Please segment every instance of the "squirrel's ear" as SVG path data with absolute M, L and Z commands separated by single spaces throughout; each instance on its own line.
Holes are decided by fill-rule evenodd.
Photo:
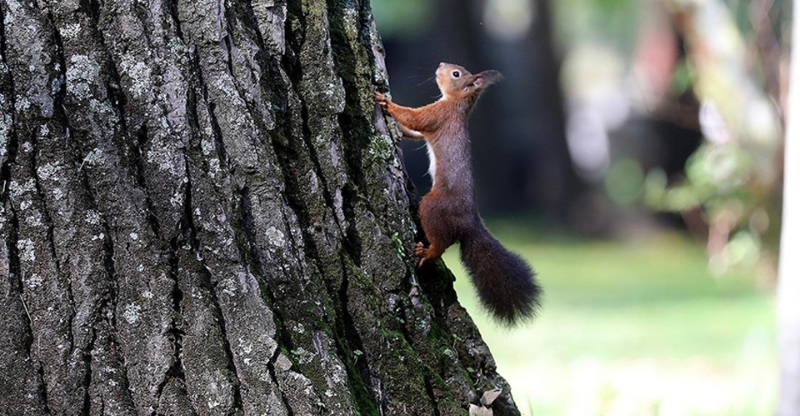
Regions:
M 472 84 L 477 88 L 481 88 L 490 85 L 494 84 L 502 79 L 502 75 L 499 71 L 493 70 L 488 70 L 479 73 L 475 75 Z
M 483 81 L 482 84 L 488 86 L 493 84 L 503 79 L 503 75 L 498 71 L 492 69 L 479 73 L 478 76 L 480 76 Z

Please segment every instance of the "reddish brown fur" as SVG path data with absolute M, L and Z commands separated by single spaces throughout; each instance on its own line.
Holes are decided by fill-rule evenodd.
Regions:
M 468 116 L 484 89 L 499 79 L 500 75 L 496 70 L 472 74 L 460 66 L 442 63 L 436 71 L 437 80 L 442 96 L 440 100 L 419 108 L 411 108 L 397 105 L 380 93 L 375 94 L 377 101 L 400 125 L 407 138 L 424 138 L 432 151 L 435 168 L 434 182 L 431 190 L 420 202 L 420 214 L 423 228 L 430 244 L 426 248 L 419 242 L 413 253 L 420 258 L 420 265 L 440 257 L 446 249 L 456 242 L 461 242 L 461 257 L 469 270 L 483 303 L 503 322 L 512 324 L 533 314 L 541 291 L 535 282 L 530 267 L 518 256 L 508 251 L 485 230 L 477 210 L 472 176 L 467 125 Z

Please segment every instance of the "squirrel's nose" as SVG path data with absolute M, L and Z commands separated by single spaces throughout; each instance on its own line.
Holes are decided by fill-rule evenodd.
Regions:
M 446 65 L 446 63 L 442 62 L 440 62 L 439 67 L 440 68 Z

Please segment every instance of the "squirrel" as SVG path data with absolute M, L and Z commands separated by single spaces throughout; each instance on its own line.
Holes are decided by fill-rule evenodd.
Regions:
M 376 102 L 396 120 L 404 136 L 411 139 L 425 139 L 430 159 L 429 173 L 433 179 L 432 188 L 421 200 L 419 209 L 423 230 L 430 244 L 426 248 L 421 241 L 414 247 L 414 255 L 420 258 L 419 267 L 440 257 L 448 247 L 459 241 L 461 258 L 467 269 L 476 288 L 481 302 L 498 321 L 509 326 L 532 317 L 539 305 L 542 290 L 536 282 L 531 267 L 518 255 L 509 251 L 487 231 L 478 212 L 472 174 L 468 127 L 468 116 L 484 90 L 501 79 L 501 74 L 493 69 L 473 74 L 461 66 L 441 62 L 436 72 L 436 81 L 442 95 L 438 101 L 419 108 L 411 108 L 397 105 L 380 92 L 376 93 Z

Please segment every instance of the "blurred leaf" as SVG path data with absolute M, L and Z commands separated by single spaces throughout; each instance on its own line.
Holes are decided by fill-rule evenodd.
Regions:
M 692 76 L 691 69 L 686 60 L 680 60 L 675 68 L 672 79 L 671 88 L 671 93 L 678 97 L 692 88 Z
M 687 160 L 686 171 L 687 179 L 699 192 L 700 200 L 706 200 L 716 194 L 724 194 L 736 187 L 740 186 L 747 180 L 751 170 L 751 161 L 749 156 L 739 147 L 730 144 L 713 146 L 706 145 L 702 147 Z
M 605 179 L 605 185 L 608 195 L 617 203 L 623 205 L 633 203 L 638 200 L 643 191 L 644 181 L 644 176 L 641 167 L 637 161 L 630 159 L 623 159 L 613 163 L 608 172 Z
M 562 0 L 552 2 L 556 24 L 556 34 L 560 42 L 569 48 L 574 45 L 583 44 L 608 44 L 617 46 L 626 54 L 631 52 L 636 44 L 640 21 L 640 14 L 643 2 L 636 0 Z
M 380 33 L 384 39 L 397 38 L 413 38 L 423 34 L 426 28 L 432 23 L 434 16 L 436 2 L 425 0 L 372 0 L 371 5 L 374 17 Z
M 774 100 L 766 91 L 763 71 L 757 71 L 758 65 L 753 64 L 752 46 L 746 42 L 755 22 L 747 21 L 748 28 L 742 28 L 741 19 L 743 10 L 751 12 L 755 9 L 747 2 L 736 2 L 732 5 L 722 0 L 671 0 L 668 4 L 676 28 L 685 41 L 686 60 L 674 71 L 672 88 L 679 91 L 690 86 L 701 103 L 699 123 L 706 141 L 687 161 L 685 168 L 686 180 L 669 188 L 662 174 L 649 174 L 645 186 L 645 199 L 653 208 L 676 211 L 685 211 L 700 207 L 708 224 L 710 265 L 716 271 L 725 271 L 740 264 L 751 265 L 759 260 L 764 246 L 762 240 L 768 231 L 765 225 L 752 227 L 754 212 L 761 212 L 768 220 L 777 187 L 779 170 L 774 163 L 779 152 L 782 126 Z
M 750 267 L 754 266 L 759 258 L 761 248 L 761 244 L 760 240 L 756 234 L 750 231 L 741 231 L 736 233 L 726 246 L 725 250 L 729 259 L 729 263 L 734 266 L 745 266 Z

